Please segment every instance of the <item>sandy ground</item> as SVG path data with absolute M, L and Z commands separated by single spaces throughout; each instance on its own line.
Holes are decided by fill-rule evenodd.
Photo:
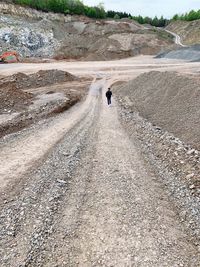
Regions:
M 93 266 L 140 266 L 144 267 L 157 266 L 172 266 L 197 267 L 200 261 L 198 247 L 193 245 L 178 217 L 177 212 L 167 196 L 163 187 L 159 182 L 150 166 L 146 165 L 134 143 L 129 139 L 118 120 L 116 102 L 109 108 L 105 102 L 104 95 L 107 87 L 114 82 L 120 80 L 127 80 L 147 71 L 154 70 L 174 70 L 188 74 L 198 74 L 200 70 L 200 63 L 189 63 L 167 60 L 158 60 L 151 57 L 140 57 L 111 62 L 60 62 L 49 64 L 16 64 L 0 66 L 2 75 L 8 75 L 18 72 L 31 73 L 43 69 L 62 69 L 81 76 L 88 75 L 102 79 L 98 81 L 94 80 L 89 94 L 85 102 L 80 103 L 64 113 L 55 117 L 41 122 L 16 134 L 8 136 L 1 140 L 0 168 L 1 172 L 0 180 L 1 188 L 0 229 L 0 262 L 2 267 L 33 266 L 57 266 L 61 267 L 74 266 L 88 267 Z
M 185 61 L 169 59 L 155 59 L 151 56 L 139 56 L 137 57 L 120 60 L 101 62 L 102 61 L 92 62 L 56 62 L 50 63 L 32 64 L 28 63 L 10 64 L 1 65 L 0 67 L 1 75 L 11 75 L 18 72 L 22 72 L 28 74 L 36 72 L 40 70 L 54 69 L 58 69 L 62 70 L 67 71 L 75 75 L 82 76 L 84 77 L 90 75 L 100 77 L 107 75 L 108 76 L 126 77 L 130 80 L 130 76 L 133 77 L 150 70 L 154 70 L 165 71 L 169 70 L 174 71 L 179 71 L 183 73 L 199 73 L 200 69 L 200 65 L 198 62 L 192 63 L 186 63 Z

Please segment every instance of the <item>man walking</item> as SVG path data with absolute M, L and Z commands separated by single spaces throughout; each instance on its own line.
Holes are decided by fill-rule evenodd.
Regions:
M 106 91 L 106 96 L 108 104 L 109 106 L 111 103 L 112 92 L 110 88 L 109 87 L 107 93 Z

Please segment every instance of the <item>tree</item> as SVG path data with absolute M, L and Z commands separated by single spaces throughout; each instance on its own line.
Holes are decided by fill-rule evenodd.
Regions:
M 178 14 L 175 14 L 172 19 L 172 20 L 176 21 L 180 19 Z
M 96 9 L 93 7 L 87 7 L 87 9 L 85 9 L 85 15 L 86 15 L 91 18 L 96 18 L 97 16 Z
M 120 20 L 120 16 L 117 14 L 115 14 L 114 17 L 114 19 L 118 20 L 119 18 Z
M 144 19 L 140 14 L 137 19 L 137 20 L 140 24 L 144 24 Z
M 197 20 L 198 18 L 198 13 L 193 10 L 192 10 L 188 13 L 187 20 L 190 21 Z

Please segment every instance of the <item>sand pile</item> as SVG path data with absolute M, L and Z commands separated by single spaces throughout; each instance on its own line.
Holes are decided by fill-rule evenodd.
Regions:
M 200 83 L 197 79 L 181 76 L 176 73 L 168 72 L 161 73 L 153 71 L 148 73 L 143 74 L 123 86 L 119 86 L 115 89 L 121 97 L 133 110 L 137 110 L 143 118 L 146 118 L 154 124 L 172 133 L 188 144 L 190 144 L 199 149 L 200 149 Z

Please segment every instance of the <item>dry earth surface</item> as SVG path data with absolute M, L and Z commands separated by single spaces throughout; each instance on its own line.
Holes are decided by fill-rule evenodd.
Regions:
M 171 129 L 156 126 L 138 115 L 137 110 L 132 110 L 129 95 L 134 98 L 130 90 L 128 97 L 125 86 L 126 82 L 138 77 L 132 87 L 133 91 L 137 91 L 137 81 L 152 77 L 152 72 L 139 77 L 140 74 L 154 70 L 161 80 L 166 78 L 168 83 L 172 78 L 179 83 L 180 75 L 185 76 L 183 81 L 188 81 L 187 75 L 194 75 L 194 95 L 197 91 L 196 86 L 200 69 L 200 64 L 164 59 L 155 59 L 149 55 L 121 60 L 104 62 L 57 62 L 38 64 L 8 64 L 0 66 L 4 78 L 19 72 L 28 75 L 34 75 L 40 70 L 50 70 L 54 69 L 66 71 L 82 79 L 86 76 L 93 80 L 87 98 L 68 110 L 53 117 L 43 119 L 22 130 L 1 138 L 0 147 L 0 253 L 0 263 L 1 267 L 38 266 L 58 267 L 79 266 L 83 267 L 104 266 L 179 267 L 199 267 L 200 259 L 199 187 L 195 182 L 198 174 L 199 152 L 166 131 Z M 115 99 L 110 107 L 106 106 L 105 93 L 107 87 L 123 81 L 119 89 L 113 87 Z M 50 85 L 26 89 L 34 94 L 52 89 Z M 155 92 L 162 93 L 162 81 Z M 71 90 L 78 81 L 72 81 Z M 88 81 L 83 80 L 84 87 Z M 175 70 L 178 74 L 171 74 Z M 157 86 L 153 84 L 148 88 Z

